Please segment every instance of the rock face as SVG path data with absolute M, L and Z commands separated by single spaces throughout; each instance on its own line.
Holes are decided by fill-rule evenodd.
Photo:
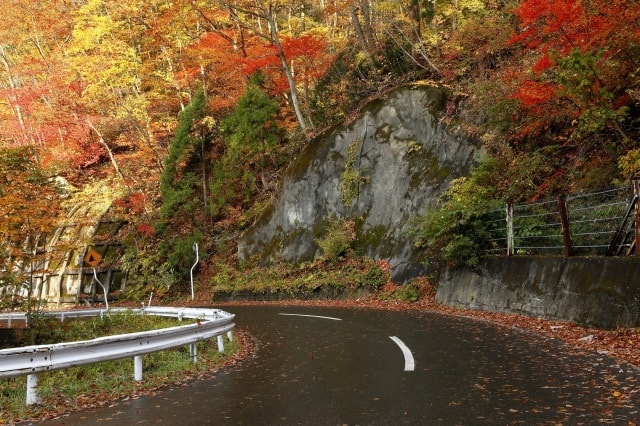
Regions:
M 277 198 L 253 227 L 242 236 L 238 245 L 238 254 L 241 261 L 256 257 L 267 263 L 281 257 L 292 263 L 308 261 L 321 254 L 317 241 L 326 234 L 328 226 L 339 218 L 354 220 L 357 251 L 374 259 L 389 260 L 394 281 L 402 282 L 423 272 L 423 257 L 414 248 L 407 234 L 411 218 L 423 214 L 435 205 L 437 198 L 453 179 L 467 173 L 476 159 L 477 147 L 466 136 L 452 130 L 442 123 L 448 96 L 447 90 L 438 87 L 417 85 L 399 88 L 368 106 L 360 117 L 348 126 L 336 129 L 330 135 L 316 139 L 286 174 Z

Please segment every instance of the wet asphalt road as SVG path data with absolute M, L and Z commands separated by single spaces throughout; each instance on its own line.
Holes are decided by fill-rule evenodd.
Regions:
M 155 396 L 124 401 L 108 408 L 77 413 L 50 423 L 70 425 L 97 424 L 124 425 L 142 424 L 191 425 L 389 425 L 403 424 L 420 425 L 511 425 L 640 424 L 640 370 L 602 355 L 577 352 L 560 342 L 470 319 L 423 313 L 402 313 L 352 309 L 268 307 L 225 307 L 236 316 L 237 327 L 251 334 L 257 345 L 254 357 L 188 386 L 164 391 Z M 410 350 L 415 363 L 415 371 L 406 371 L 406 357 L 390 336 L 397 336 Z M 333 317 L 341 320 L 303 316 L 297 314 Z

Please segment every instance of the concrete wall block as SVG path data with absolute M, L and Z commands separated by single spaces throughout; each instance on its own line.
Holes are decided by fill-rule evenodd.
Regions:
M 518 256 L 514 257 L 488 257 L 483 259 L 478 267 L 449 269 L 442 273 L 435 301 L 448 305 L 465 308 L 517 313 L 555 319 L 574 321 L 581 324 L 611 329 L 620 326 L 640 326 L 640 258 L 631 257 L 621 258 L 602 257 L 594 258 L 577 257 L 573 258 L 534 256 Z

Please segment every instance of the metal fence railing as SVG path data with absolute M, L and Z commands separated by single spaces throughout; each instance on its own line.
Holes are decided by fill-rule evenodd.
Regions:
M 505 209 L 491 211 L 486 215 L 491 247 L 486 254 L 563 254 L 567 256 L 576 255 L 621 255 L 635 253 L 635 226 L 640 224 L 636 217 L 640 215 L 638 207 L 638 183 L 631 185 L 588 193 L 573 194 L 559 197 L 555 200 L 546 200 L 538 202 L 507 205 Z
M 154 315 L 167 317 L 197 319 L 196 323 L 148 331 L 102 337 L 90 340 L 19 347 L 0 350 L 0 379 L 27 375 L 26 405 L 38 404 L 39 398 L 37 394 L 38 374 L 78 366 L 126 358 L 134 358 L 134 380 L 138 381 L 142 380 L 142 355 L 177 347 L 189 345 L 191 359 L 196 362 L 196 342 L 214 337 L 218 337 L 218 348 L 221 353 L 225 350 L 221 335 L 226 333 L 231 340 L 231 331 L 235 326 L 234 315 L 218 309 L 162 307 L 148 307 L 141 309 L 116 308 L 107 310 L 96 309 L 48 312 L 41 315 L 54 316 L 62 321 L 66 318 L 83 318 L 121 312 L 130 312 L 141 315 Z M 23 312 L 19 313 L 0 314 L 0 321 L 28 321 L 29 315 Z

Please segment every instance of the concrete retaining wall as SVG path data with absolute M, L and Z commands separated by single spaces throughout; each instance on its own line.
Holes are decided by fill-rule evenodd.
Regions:
M 578 257 L 571 258 L 515 256 L 511 257 L 486 257 L 477 268 L 460 268 L 445 270 L 440 279 L 436 300 L 445 305 L 475 309 L 518 313 L 548 318 L 574 321 L 581 324 L 610 329 L 620 326 L 640 326 L 640 258 Z

